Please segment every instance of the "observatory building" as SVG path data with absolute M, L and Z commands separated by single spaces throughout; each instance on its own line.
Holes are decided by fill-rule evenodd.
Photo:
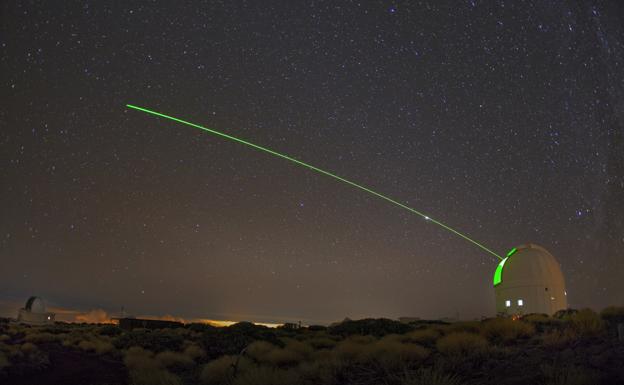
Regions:
M 535 313 L 543 313 L 551 315 L 560 310 L 567 308 L 567 294 L 563 275 L 559 264 L 554 257 L 543 247 L 529 243 L 511 249 L 503 260 L 499 264 L 495 272 L 493 281 L 495 293 L 497 314 L 517 315 Z
M 50 324 L 54 322 L 55 314 L 53 313 L 46 312 L 45 304 L 42 298 L 38 297 L 32 296 L 27 301 L 24 308 L 20 309 L 18 315 L 17 320 L 18 322 L 33 325 L 41 325 Z

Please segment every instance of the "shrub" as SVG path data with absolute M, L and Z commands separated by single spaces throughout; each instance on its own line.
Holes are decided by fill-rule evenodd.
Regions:
M 586 368 L 578 367 L 570 365 L 558 366 L 545 365 L 541 367 L 546 385 L 593 385 L 601 382 L 599 378 L 600 374 Z
M 429 356 L 430 352 L 425 348 L 416 344 L 406 344 L 399 342 L 392 338 L 386 339 L 384 338 L 370 345 L 367 345 L 358 358 L 358 361 L 370 363 L 373 362 L 382 366 L 386 371 L 399 369 L 411 364 L 423 361 Z
M 605 332 L 605 327 L 604 322 L 597 313 L 590 309 L 583 309 L 570 316 L 571 327 L 578 333 L 580 337 L 592 337 L 600 335 Z
M 0 351 L 0 371 L 9 366 L 10 366 L 10 362 L 7 356 L 4 352 Z
M 101 335 L 113 337 L 122 334 L 123 332 L 118 326 L 114 325 L 106 325 L 99 328 L 98 333 Z
M 78 343 L 78 348 L 84 351 L 93 352 L 97 354 L 105 354 L 110 352 L 114 350 L 114 346 L 110 342 L 101 340 L 83 340 Z
M 157 354 L 155 358 L 159 365 L 160 366 L 178 371 L 188 368 L 194 365 L 193 359 L 186 355 L 181 353 L 169 351 L 165 351 Z
M 304 358 L 302 354 L 294 350 L 287 348 L 275 348 L 269 352 L 265 361 L 275 366 L 292 366 L 297 364 L 303 360 Z
M 415 330 L 410 332 L 405 335 L 405 342 L 409 342 L 421 344 L 426 345 L 430 345 L 434 344 L 436 340 L 440 337 L 440 332 L 434 329 L 430 328 L 422 329 Z
M 246 355 L 250 357 L 259 362 L 267 362 L 269 353 L 277 347 L 265 341 L 257 341 L 250 344 L 246 349 Z
M 336 346 L 336 341 L 328 337 L 316 337 L 308 340 L 307 342 L 312 348 L 317 349 L 328 349 L 332 348 Z
M 141 369 L 137 370 L 131 370 L 129 374 L 130 376 L 130 385 L 181 385 L 183 384 L 179 377 L 174 374 L 162 369 L 153 370 L 149 369 Z
M 344 336 L 359 335 L 366 335 L 383 336 L 389 334 L 403 334 L 413 329 L 411 326 L 394 320 L 386 319 L 363 319 L 355 321 L 351 320 L 346 320 L 336 325 L 329 327 L 329 333 Z
M 578 340 L 578 333 L 570 328 L 566 328 L 562 330 L 556 329 L 546 332 L 541 336 L 541 340 L 544 347 L 553 348 L 560 348 L 569 344 L 574 341 Z
M 431 368 L 421 369 L 417 371 L 405 372 L 399 379 L 398 383 L 401 385 L 459 385 L 462 383 L 457 376 L 445 373 L 439 369 Z
M 24 339 L 24 340 L 28 342 L 32 342 L 36 344 L 41 343 L 46 343 L 58 341 L 61 339 L 58 335 L 52 334 L 48 332 L 43 332 L 41 333 L 31 333 L 26 335 Z
M 167 350 L 179 351 L 183 344 L 184 340 L 183 336 L 171 329 L 158 329 L 154 330 L 140 329 L 134 329 L 134 330 L 121 334 L 115 339 L 114 344 L 118 349 L 127 349 L 133 346 L 138 346 L 155 352 L 159 352 Z
M 200 375 L 201 382 L 208 385 L 217 385 L 230 384 L 234 378 L 235 372 L 237 376 L 247 371 L 252 365 L 251 361 L 244 357 L 228 355 L 227 356 L 223 356 L 204 365 Z
M 500 317 L 483 322 L 481 330 L 483 335 L 491 341 L 496 343 L 512 341 L 524 337 L 529 337 L 535 334 L 535 328 L 532 324 L 524 322 L 520 320 L 514 320 L 510 318 L 504 318 Z
M 471 356 L 479 356 L 485 354 L 488 350 L 489 346 L 487 341 L 483 336 L 471 333 L 463 332 L 458 332 L 456 333 L 452 333 L 442 337 L 437 341 L 436 346 L 438 350 L 443 354 L 454 357 Z
M 189 344 L 184 350 L 184 354 L 193 360 L 199 359 L 204 357 L 206 353 L 205 352 L 202 348 L 197 345 L 193 344 Z
M 601 318 L 605 321 L 611 324 L 624 323 L 624 307 L 611 306 L 602 310 L 600 314 Z
M 28 342 L 21 345 L 21 351 L 26 354 L 27 354 L 31 353 L 37 350 L 37 346 L 32 343 Z
M 337 359 L 342 360 L 350 361 L 357 360 L 364 352 L 365 346 L 375 341 L 374 337 L 368 336 L 369 337 L 359 336 L 353 336 L 342 341 L 338 343 L 333 351 L 334 354 Z
M 124 356 L 124 363 L 128 369 L 133 370 L 142 370 L 144 369 L 148 370 L 159 369 L 159 364 L 154 358 L 154 353 L 141 347 L 130 347 L 126 352 Z
M 254 366 L 247 371 L 242 373 L 234 378 L 233 385 L 290 385 L 299 383 L 299 379 L 295 371 L 268 367 L 264 366 Z
M 6 341 L 10 339 L 10 336 L 6 334 L 1 334 L 0 337 L 0 342 L 2 342 Z

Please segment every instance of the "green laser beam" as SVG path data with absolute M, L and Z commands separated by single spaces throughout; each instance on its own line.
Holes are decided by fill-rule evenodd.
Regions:
M 460 232 L 439 221 L 436 220 L 415 209 L 405 205 L 393 199 L 375 191 L 351 181 L 309 164 L 265 147 L 260 146 L 242 139 L 196 124 L 168 115 L 130 104 L 126 104 L 126 107 L 167 119 L 199 129 L 232 141 L 240 143 L 275 156 L 289 161 L 335 179 L 366 192 L 420 216 L 426 220 L 435 224 L 468 241 L 501 260 L 504 258 L 490 249 Z

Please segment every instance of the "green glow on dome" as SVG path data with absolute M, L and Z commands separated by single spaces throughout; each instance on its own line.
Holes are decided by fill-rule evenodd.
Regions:
M 518 251 L 516 247 L 513 248 L 508 252 L 506 256 L 509 257 Z
M 509 257 L 507 257 L 502 260 L 501 260 L 496 269 L 494 275 L 493 281 L 493 285 L 496 286 L 502 282 L 502 278 L 503 268 L 505 264 Z
M 326 171 L 304 162 L 265 147 L 260 146 L 239 138 L 174 117 L 168 115 L 130 104 L 126 104 L 126 107 L 170 120 L 199 129 L 212 134 L 253 148 L 257 150 L 262 151 L 304 167 L 316 172 L 333 178 L 339 181 L 366 192 L 413 213 L 418 215 L 424 219 L 437 225 L 477 246 L 483 250 L 503 261 L 505 260 L 499 255 L 485 246 L 443 223 L 432 218 L 417 210 L 403 204 L 391 198 L 351 181 Z

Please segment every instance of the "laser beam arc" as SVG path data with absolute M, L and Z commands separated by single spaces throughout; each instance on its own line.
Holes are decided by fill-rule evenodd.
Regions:
M 389 197 L 361 185 L 319 168 L 289 156 L 233 136 L 187 121 L 168 115 L 131 104 L 126 104 L 126 107 L 170 120 L 208 132 L 212 134 L 232 141 L 237 142 L 286 160 L 335 179 L 349 185 L 366 192 L 415 214 L 430 222 L 435 224 L 460 237 L 501 260 L 503 260 L 503 257 L 475 240 L 449 226 L 419 211 Z

